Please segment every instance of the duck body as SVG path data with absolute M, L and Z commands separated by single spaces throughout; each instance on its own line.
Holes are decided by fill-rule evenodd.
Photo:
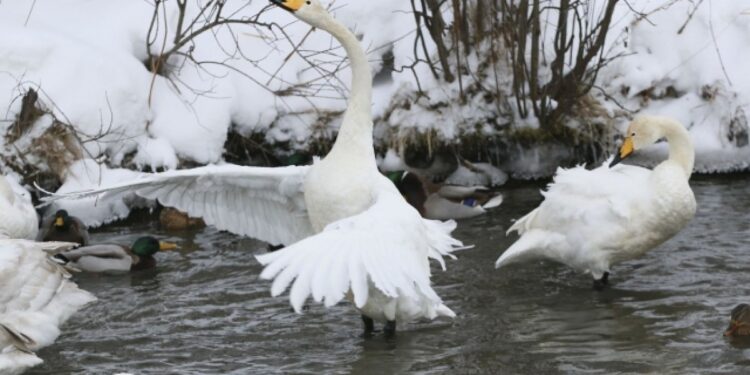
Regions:
M 578 270 L 591 273 L 595 279 L 605 278 L 613 264 L 637 258 L 675 235 L 689 223 L 696 211 L 696 202 L 688 181 L 692 167 L 692 147 L 687 139 L 687 133 L 681 125 L 661 118 L 647 118 L 641 121 L 667 124 L 673 147 L 687 142 L 685 154 L 690 156 L 681 160 L 666 160 L 652 170 L 635 166 L 621 165 L 610 167 L 605 164 L 593 170 L 587 170 L 581 166 L 570 169 L 559 169 L 544 196 L 544 200 L 540 206 L 516 222 L 507 232 L 516 231 L 522 236 L 495 262 L 497 267 L 529 259 L 545 258 L 557 261 Z M 679 156 L 681 152 L 670 152 L 671 156 Z
M 38 231 L 38 219 L 37 214 L 31 202 L 30 194 L 23 189 L 20 185 L 0 174 L 0 238 L 21 239 L 32 239 L 36 238 Z
M 96 245 L 85 246 L 59 253 L 57 257 L 66 262 L 65 264 L 85 272 L 100 273 L 124 273 L 130 271 L 136 259 L 127 247 L 121 245 L 111 244 L 100 244 Z
M 503 200 L 502 195 L 491 191 L 483 186 L 465 186 L 436 184 L 423 177 L 411 172 L 395 172 L 398 174 L 390 178 L 408 203 L 418 210 L 424 218 L 436 220 L 465 219 L 485 214 L 489 209 L 499 206 Z
M 745 337 L 750 336 L 750 305 L 742 303 L 736 306 L 731 312 L 730 319 L 730 323 L 728 327 L 724 332 L 724 336 L 731 337 Z
M 193 229 L 197 229 L 205 227 L 205 223 L 202 219 L 190 217 L 189 215 L 174 208 L 170 207 L 163 207 L 159 214 L 159 222 L 161 227 L 169 231 L 179 231 Z
M 124 273 L 152 268 L 156 266 L 156 261 L 153 255 L 157 252 L 177 248 L 174 244 L 161 242 L 149 236 L 137 238 L 132 247 L 116 244 L 102 244 L 85 246 L 60 252 L 54 256 L 57 261 L 76 270 L 95 273 Z

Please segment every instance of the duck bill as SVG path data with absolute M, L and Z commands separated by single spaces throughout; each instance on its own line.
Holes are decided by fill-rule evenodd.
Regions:
M 54 226 L 57 227 L 63 227 L 64 225 L 64 219 L 61 217 L 57 217 L 54 222 Z
M 731 322 L 729 327 L 728 328 L 724 333 L 724 336 L 727 337 L 734 336 L 735 332 L 739 329 L 740 326 L 737 324 L 733 322 Z
M 297 11 L 301 7 L 304 2 L 304 0 L 269 0 L 271 3 L 282 8 L 283 9 L 293 13 Z
M 159 242 L 159 250 L 161 251 L 165 251 L 174 250 L 178 248 L 178 247 L 176 244 L 167 242 Z
M 633 145 L 633 141 L 631 137 L 627 137 L 624 141 L 617 154 L 616 154 L 614 159 L 609 166 L 610 168 L 618 164 L 623 160 L 632 155 L 634 149 Z

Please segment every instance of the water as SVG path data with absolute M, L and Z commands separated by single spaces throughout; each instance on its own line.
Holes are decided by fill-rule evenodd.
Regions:
M 514 238 L 503 235 L 510 222 L 540 203 L 539 184 L 523 184 L 504 188 L 505 203 L 489 215 L 462 222 L 456 236 L 478 246 L 460 254 L 459 261 L 450 261 L 447 272 L 436 271 L 433 279 L 438 292 L 458 315 L 457 320 L 403 325 L 394 340 L 379 336 L 363 340 L 359 315 L 346 303 L 328 310 L 313 304 L 305 315 L 291 313 L 287 298 L 270 298 L 267 282 L 256 279 L 261 269 L 252 254 L 265 252 L 261 243 L 208 229 L 183 234 L 165 233 L 150 223 L 109 227 L 93 235 L 93 241 L 129 242 L 145 232 L 182 244 L 181 252 L 158 254 L 159 266 L 153 270 L 121 276 L 77 275 L 79 285 L 97 295 L 100 300 L 81 311 L 66 324 L 57 343 L 39 352 L 45 363 L 31 370 L 31 374 L 91 373 L 104 374 L 125 371 L 140 374 L 355 373 L 359 374 L 416 373 L 750 373 L 750 344 L 722 338 L 732 306 L 750 299 L 750 176 L 695 178 L 692 182 L 699 206 L 698 214 L 685 231 L 641 259 L 616 266 L 610 278 L 612 286 L 603 292 L 592 291 L 590 277 L 550 262 L 534 262 L 496 271 L 492 264 Z

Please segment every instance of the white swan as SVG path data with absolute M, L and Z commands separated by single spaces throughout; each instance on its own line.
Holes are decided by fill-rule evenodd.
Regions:
M 38 230 L 38 221 L 37 214 L 31 202 L 30 194 L 13 180 L 9 179 L 0 174 L 0 238 L 23 239 L 33 239 L 37 236 Z
M 133 182 L 66 196 L 76 198 L 107 192 L 98 199 L 117 197 L 132 191 L 143 197 L 159 200 L 163 205 L 175 207 L 218 228 L 258 238 L 274 244 L 294 244 L 279 251 L 256 257 L 266 267 L 260 277 L 274 280 L 271 290 L 274 296 L 282 294 L 291 283 L 290 301 L 295 310 L 300 311 L 308 295 L 330 307 L 346 297 L 362 312 L 366 331 L 373 331 L 373 319 L 387 322 L 386 331 L 395 332 L 395 322 L 455 315 L 441 300 L 431 287 L 429 258 L 437 259 L 444 267 L 443 258 L 462 245 L 449 235 L 456 223 L 425 220 L 404 200 L 394 185 L 378 171 L 373 148 L 371 105 L 372 78 L 366 56 L 357 39 L 346 27 L 336 21 L 317 0 L 274 0 L 273 2 L 311 25 L 327 31 L 342 43 L 350 59 L 353 75 L 351 95 L 336 142 L 328 155 L 312 166 L 268 168 L 221 165 L 147 175 Z
M 42 362 L 33 351 L 50 344 L 56 339 L 60 332 L 59 328 L 74 312 L 95 299 L 91 294 L 80 289 L 72 282 L 68 280 L 69 274 L 60 266 L 51 261 L 43 250 L 57 250 L 69 248 L 77 244 L 71 243 L 40 243 L 24 240 L 0 239 L 0 374 L 19 373 L 30 367 Z
M 694 163 L 694 151 L 688 132 L 680 123 L 665 117 L 648 116 L 635 119 L 629 126 L 627 136 L 619 152 L 609 167 L 605 165 L 590 171 L 580 167 L 569 169 L 559 169 L 540 206 L 516 222 L 507 232 L 517 231 L 521 236 L 496 262 L 496 268 L 535 258 L 546 258 L 560 262 L 573 268 L 592 273 L 597 289 L 606 284 L 611 265 L 636 258 L 677 234 L 694 216 L 696 209 L 695 199 L 688 182 Z M 616 165 L 634 151 L 648 146 L 665 137 L 669 145 L 669 158 L 651 170 L 635 166 Z

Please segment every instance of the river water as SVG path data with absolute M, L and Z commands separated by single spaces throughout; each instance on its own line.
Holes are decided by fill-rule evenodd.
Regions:
M 366 339 L 361 336 L 361 319 L 352 307 L 344 303 L 327 310 L 313 303 L 304 315 L 291 312 L 287 297 L 271 298 L 268 282 L 256 278 L 261 269 L 252 254 L 265 252 L 264 244 L 207 228 L 196 232 L 166 233 L 148 221 L 111 226 L 93 233 L 93 241 L 128 243 L 145 232 L 181 244 L 181 251 L 158 254 L 157 269 L 125 275 L 75 275 L 80 286 L 96 294 L 100 300 L 79 312 L 65 326 L 57 343 L 39 352 L 45 363 L 28 372 L 32 374 L 95 373 L 173 374 L 325 373 L 387 374 L 396 373 L 675 373 L 750 373 L 750 343 L 725 339 L 721 334 L 728 324 L 730 308 L 741 302 L 750 303 L 750 175 L 718 177 L 696 177 L 691 181 L 698 201 L 698 215 L 682 233 L 640 259 L 615 266 L 610 278 L 611 286 L 601 293 L 591 289 L 591 278 L 550 262 L 533 262 L 495 271 L 492 263 L 516 238 L 503 235 L 510 223 L 540 203 L 539 184 L 518 184 L 504 187 L 505 203 L 489 215 L 461 222 L 455 236 L 477 247 L 460 253 L 458 261 L 449 261 L 447 273 L 434 268 L 435 289 L 458 315 L 455 320 L 401 325 L 393 340 L 380 335 Z

